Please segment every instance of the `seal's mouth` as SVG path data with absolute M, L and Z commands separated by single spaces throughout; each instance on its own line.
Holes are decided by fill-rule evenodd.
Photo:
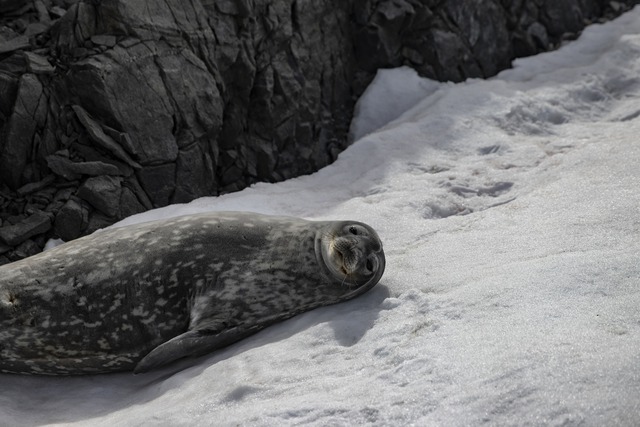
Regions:
M 345 242 L 335 238 L 331 240 L 330 247 L 330 253 L 331 257 L 343 275 L 348 276 L 355 273 L 354 262 L 355 255 L 350 243 L 351 242 Z
M 345 275 L 343 276 L 347 276 L 350 274 L 346 267 L 344 263 L 344 256 L 340 251 L 336 250 L 336 253 L 337 257 L 340 261 L 340 271 Z

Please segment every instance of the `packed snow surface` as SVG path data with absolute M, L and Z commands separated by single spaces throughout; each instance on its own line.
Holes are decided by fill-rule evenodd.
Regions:
M 423 80 L 407 69 L 382 71 L 361 100 L 351 133 L 359 139 L 332 165 L 312 175 L 277 184 L 259 184 L 242 192 L 152 211 L 124 221 L 130 223 L 202 211 L 245 210 L 318 219 L 357 219 L 371 224 L 381 234 L 387 257 L 387 270 L 379 285 L 363 296 L 349 302 L 312 311 L 275 326 L 217 353 L 144 375 L 119 374 L 77 378 L 0 377 L 0 425 L 180 426 L 239 425 L 406 425 L 435 426 L 502 425 L 625 426 L 640 425 L 640 47 L 640 8 L 612 22 L 589 27 L 579 39 L 554 52 L 516 61 L 513 68 L 491 79 L 454 84 Z

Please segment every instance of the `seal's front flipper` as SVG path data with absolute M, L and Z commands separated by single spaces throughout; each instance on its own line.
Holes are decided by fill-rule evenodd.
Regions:
M 224 347 L 249 335 L 254 331 L 239 331 L 236 327 L 219 333 L 213 333 L 206 330 L 191 330 L 173 338 L 155 348 L 142 359 L 138 363 L 134 369 L 134 374 L 143 373 L 185 357 L 192 356 L 200 356 L 212 351 Z

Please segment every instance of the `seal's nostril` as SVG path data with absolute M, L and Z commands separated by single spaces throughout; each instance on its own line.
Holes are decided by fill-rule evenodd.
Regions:
M 366 264 L 365 266 L 367 270 L 372 271 L 373 271 L 373 264 L 371 260 L 369 259 L 367 259 Z

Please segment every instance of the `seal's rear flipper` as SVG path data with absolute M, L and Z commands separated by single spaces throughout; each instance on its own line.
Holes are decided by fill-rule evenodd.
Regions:
M 213 333 L 206 330 L 191 330 L 173 338 L 155 348 L 142 359 L 138 363 L 134 369 L 133 374 L 143 373 L 185 357 L 192 356 L 200 356 L 212 351 L 223 347 L 239 340 L 255 332 L 255 328 L 251 328 L 250 330 L 240 331 L 236 327 L 219 333 Z

